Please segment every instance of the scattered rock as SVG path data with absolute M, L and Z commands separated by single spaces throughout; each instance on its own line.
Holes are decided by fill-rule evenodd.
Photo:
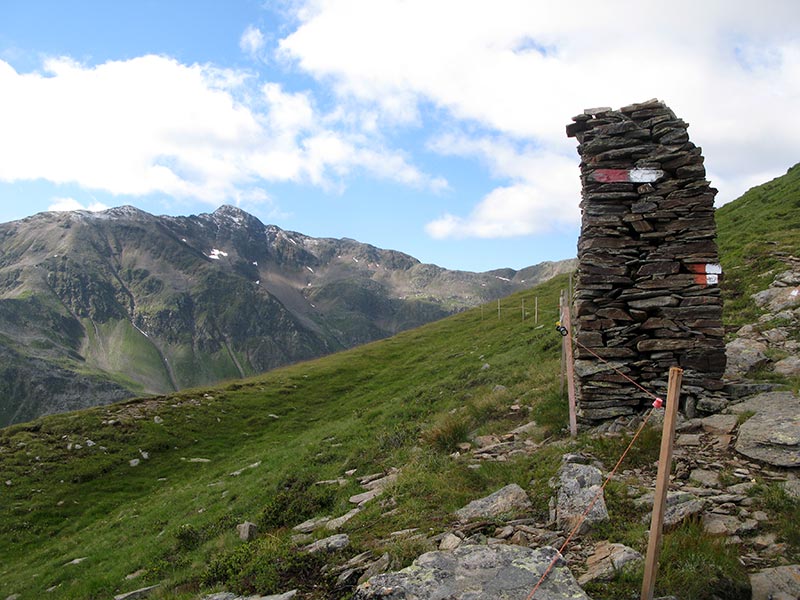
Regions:
M 340 517 L 334 519 L 330 519 L 324 526 L 329 530 L 334 531 L 338 529 L 355 516 L 361 512 L 361 507 L 356 507 Z
M 305 551 L 311 554 L 319 552 L 331 553 L 342 549 L 348 546 L 350 542 L 349 536 L 346 534 L 336 534 L 329 537 L 321 539 L 308 545 L 304 549 Z
M 348 502 L 355 504 L 362 505 L 372 500 L 381 494 L 383 490 L 379 488 L 375 488 L 359 494 L 350 497 Z
M 600 492 L 603 479 L 601 471 L 594 466 L 574 463 L 565 463 L 560 469 L 558 475 L 558 490 L 556 502 L 556 523 L 559 528 L 566 531 L 571 531 L 578 523 L 586 509 L 598 493 L 601 493 L 581 524 L 578 533 L 587 533 L 593 524 L 607 520 L 609 517 L 603 494 Z
M 321 517 L 315 517 L 293 527 L 293 530 L 302 533 L 310 533 L 319 528 L 327 524 L 331 519 L 331 517 L 327 516 Z
M 451 533 L 447 533 L 441 540 L 438 547 L 440 551 L 452 551 L 462 544 L 462 539 L 455 535 Z
M 731 377 L 743 376 L 760 367 L 766 365 L 769 361 L 765 353 L 768 350 L 766 344 L 755 340 L 744 338 L 737 338 L 726 345 L 727 366 L 725 372 L 726 376 Z
M 800 467 L 800 398 L 789 392 L 771 392 L 761 394 L 734 407 L 739 413 L 752 408 L 756 414 L 743 423 L 739 428 L 739 435 L 734 448 L 740 453 L 750 458 L 781 467 Z
M 731 434 L 735 429 L 738 423 L 738 418 L 736 415 L 724 414 L 714 414 L 702 419 L 701 422 L 703 429 L 706 433 L 719 434 Z
M 691 471 L 690 479 L 697 482 L 706 487 L 719 487 L 719 474 L 718 472 L 705 469 L 695 469 Z
M 766 569 L 749 576 L 752 589 L 752 600 L 797 600 L 800 596 L 800 565 L 789 565 Z
M 132 591 L 114 596 L 114 600 L 137 600 L 148 597 L 153 592 L 160 587 L 160 583 L 152 586 L 142 588 Z
M 247 521 L 237 525 L 237 532 L 241 541 L 249 541 L 255 538 L 257 531 L 257 527 L 255 523 L 249 522 Z
M 590 600 L 580 587 L 554 548 L 546 547 L 534 549 L 510 545 L 463 545 L 451 552 L 434 551 L 422 555 L 415 560 L 411 566 L 398 572 L 376 575 L 358 587 L 352 600 L 364 600 L 391 598 L 395 600 L 431 600 L 438 599 L 461 600 L 484 598 L 496 600 L 507 600 L 523 598 L 531 591 L 554 558 L 558 556 L 553 569 L 544 581 L 537 594 L 537 600 Z
M 774 367 L 774 371 L 779 374 L 789 377 L 796 377 L 800 376 L 800 357 L 794 356 L 790 356 L 775 363 Z
M 634 568 L 643 560 L 643 556 L 633 549 L 621 544 L 602 541 L 596 547 L 594 552 L 587 560 L 587 572 L 578 578 L 578 583 L 583 586 L 593 581 L 605 581 L 613 579 L 617 573 L 626 568 Z
M 510 484 L 488 496 L 471 502 L 466 506 L 456 511 L 456 516 L 462 521 L 480 518 L 493 518 L 505 515 L 511 515 L 529 510 L 532 505 L 525 492 L 518 484 Z

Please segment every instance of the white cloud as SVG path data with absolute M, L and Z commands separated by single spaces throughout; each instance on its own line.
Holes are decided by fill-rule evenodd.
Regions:
M 249 24 L 248 26 L 242 34 L 239 41 L 239 46 L 242 51 L 243 52 L 254 58 L 258 58 L 260 55 L 265 45 L 265 38 L 262 32 L 257 28 Z
M 461 134 L 448 134 L 433 141 L 429 147 L 443 154 L 472 158 L 484 163 L 495 177 L 512 181 L 510 185 L 498 187 L 481 199 L 466 218 L 447 214 L 428 224 L 425 229 L 433 238 L 464 237 L 498 238 L 545 233 L 577 226 L 581 219 L 576 199 L 580 196 L 579 175 L 573 159 L 550 152 L 545 152 L 531 145 L 517 146 L 511 140 L 503 136 L 474 138 Z
M 428 229 L 442 236 L 445 231 L 485 235 L 494 229 L 477 226 L 485 208 L 517 205 L 509 198 L 538 190 L 543 178 L 526 173 L 535 161 L 574 155 L 575 142 L 566 138 L 563 130 L 571 116 L 590 106 L 620 106 L 654 97 L 663 99 L 690 124 L 691 139 L 704 148 L 707 168 L 716 176 L 720 202 L 729 201 L 745 191 L 742 186 L 756 177 L 781 175 L 797 159 L 800 120 L 794 116 L 800 101 L 800 4 L 793 0 L 768 0 L 764 2 L 676 0 L 668 10 L 649 8 L 633 0 L 617 0 L 611 4 L 577 0 L 560 3 L 525 0 L 501 0 L 492 3 L 457 0 L 318 0 L 306 4 L 297 14 L 300 26 L 280 42 L 281 55 L 318 79 L 332 84 L 342 102 L 350 102 L 379 120 L 374 127 L 418 124 L 426 107 L 434 108 L 440 127 L 485 132 L 459 136 L 461 146 L 483 154 L 500 186 L 466 217 L 447 216 Z M 475 146 L 489 144 L 501 154 L 490 156 Z M 438 138 L 429 147 L 447 153 L 445 140 Z M 536 148 L 536 152 L 509 149 L 520 143 Z M 572 164 L 577 179 L 577 157 Z
M 109 207 L 99 202 L 94 202 L 86 206 L 74 199 L 69 197 L 64 198 L 53 198 L 52 201 L 47 210 L 60 212 L 63 211 L 87 210 L 93 212 L 97 212 L 109 209 Z
M 45 61 L 42 73 L 18 73 L 7 63 L 0 61 L 0 127 L 4 137 L 0 149 L 0 182 L 42 179 L 57 183 L 76 183 L 85 188 L 136 196 L 159 193 L 180 198 L 196 198 L 212 204 L 240 197 L 258 181 L 305 181 L 333 187 L 339 178 L 361 169 L 377 177 L 426 186 L 439 184 L 381 141 L 329 121 L 315 109 L 308 93 L 288 93 L 277 83 L 260 84 L 248 73 L 199 64 L 185 65 L 167 57 L 150 55 L 123 61 L 110 61 L 90 68 L 63 57 Z M 400 168 L 390 171 L 382 167 L 380 159 L 397 164 Z

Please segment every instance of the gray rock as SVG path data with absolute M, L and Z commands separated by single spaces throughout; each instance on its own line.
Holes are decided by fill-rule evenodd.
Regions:
M 800 294 L 796 293 L 796 288 L 794 289 L 787 287 L 771 287 L 766 290 L 757 293 L 752 296 L 757 306 L 761 308 L 765 308 L 771 312 L 775 313 L 795 306 L 800 305 Z
M 334 519 L 330 519 L 325 525 L 326 529 L 333 531 L 338 529 L 355 516 L 361 512 L 361 508 L 357 507 L 352 509 L 340 517 Z
M 775 372 L 788 377 L 795 377 L 800 376 L 800 357 L 794 356 L 790 356 L 775 363 L 774 368 Z
M 471 502 L 466 506 L 456 511 L 456 516 L 463 521 L 479 518 L 493 518 L 505 515 L 512 516 L 530 510 L 532 505 L 525 492 L 518 484 L 510 484 L 488 496 Z
M 690 474 L 690 479 L 697 482 L 706 487 L 719 487 L 719 473 L 705 469 L 693 469 Z
M 160 583 L 152 586 L 142 588 L 132 591 L 120 594 L 114 596 L 114 600 L 137 600 L 148 597 L 152 593 L 158 588 L 160 587 Z
M 791 497 L 795 499 L 800 499 L 800 480 L 794 479 L 789 479 L 783 483 L 783 487 L 787 494 Z
M 247 521 L 237 525 L 237 531 L 239 538 L 243 541 L 249 541 L 253 539 L 256 535 L 257 531 L 257 527 L 255 523 L 249 522 Z
M 594 581 L 607 581 L 613 579 L 617 573 L 626 568 L 633 568 L 643 560 L 643 556 L 635 550 L 622 544 L 612 543 L 603 540 L 596 547 L 594 552 L 587 560 L 587 571 L 578 578 L 578 583 L 582 586 Z
M 441 540 L 439 544 L 439 550 L 444 551 L 450 551 L 455 549 L 461 545 L 462 541 L 459 537 L 451 533 L 447 533 Z
M 565 530 L 571 530 L 577 525 L 579 520 L 596 495 L 600 492 L 603 480 L 602 473 L 595 466 L 573 463 L 563 464 L 558 473 L 558 490 L 556 502 L 556 522 L 558 527 Z M 592 524 L 604 521 L 609 518 L 603 494 L 601 492 L 599 497 L 581 524 L 578 533 L 584 533 L 588 532 Z
M 509 545 L 484 546 L 480 545 L 464 545 L 451 552 L 429 552 L 418 557 L 411 566 L 398 572 L 382 574 L 371 578 L 357 588 L 353 600 L 389 599 L 394 600 L 473 600 L 483 599 L 504 600 L 517 600 L 528 595 L 555 557 L 558 557 L 554 567 L 537 592 L 537 600 L 590 600 L 581 589 L 556 550 L 547 546 L 535 549 Z
M 331 553 L 342 549 L 348 546 L 350 542 L 348 534 L 336 534 L 329 537 L 321 539 L 308 545 L 303 549 L 310 554 L 321 552 Z
M 790 565 L 766 569 L 750 575 L 750 581 L 752 589 L 752 600 L 797 600 L 800 596 L 800 565 Z
M 667 493 L 666 506 L 663 522 L 663 528 L 668 531 L 675 528 L 688 518 L 700 514 L 705 509 L 706 502 L 690 493 L 678 491 L 672 491 Z M 649 493 L 634 501 L 638 505 L 647 505 L 652 508 L 654 501 L 654 491 Z M 642 518 L 644 522 L 650 523 L 651 519 L 651 515 L 649 514 Z
M 701 420 L 702 426 L 707 433 L 722 434 L 731 434 L 737 425 L 738 419 L 735 415 L 715 414 Z
M 725 374 L 728 376 L 743 376 L 758 368 L 767 364 L 769 360 L 766 355 L 767 348 L 766 344 L 755 340 L 743 338 L 737 338 L 726 345 L 727 364 Z
M 349 498 L 349 502 L 354 503 L 352 504 L 362 505 L 372 500 L 381 494 L 384 491 L 380 488 L 375 488 L 353 496 Z
M 293 530 L 302 533 L 310 533 L 319 528 L 325 525 L 331 520 L 331 516 L 324 516 L 322 517 L 315 517 L 301 523 L 293 527 Z
M 800 467 L 800 398 L 789 392 L 771 392 L 762 394 L 737 406 L 740 411 L 753 410 L 757 413 L 739 426 L 739 433 L 735 448 L 738 452 L 750 458 L 762 461 L 775 466 L 788 467 Z

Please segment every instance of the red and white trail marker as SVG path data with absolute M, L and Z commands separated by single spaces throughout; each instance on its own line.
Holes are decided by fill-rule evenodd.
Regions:
M 687 265 L 689 271 L 695 274 L 695 283 L 702 285 L 715 285 L 719 283 L 719 278 L 722 273 L 721 265 L 712 263 L 699 263 L 697 264 L 691 264 Z
M 664 171 L 659 169 L 645 168 L 636 168 L 632 169 L 598 169 L 589 174 L 589 179 L 597 182 L 606 183 L 628 182 L 633 183 L 651 183 L 656 181 L 664 176 Z

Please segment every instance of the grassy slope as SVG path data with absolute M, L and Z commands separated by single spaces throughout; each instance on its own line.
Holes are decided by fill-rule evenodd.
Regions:
M 717 212 L 718 242 L 724 274 L 725 307 L 726 325 L 739 325 L 755 321 L 759 313 L 750 297 L 755 292 L 765 289 L 774 277 L 773 269 L 783 269 L 781 258 L 788 253 L 800 258 L 800 163 L 791 168 L 785 175 L 765 184 L 752 188 L 739 199 L 720 208 Z
M 533 306 L 533 294 L 538 293 L 545 326 L 537 330 L 532 318 L 521 320 L 521 294 L 504 301 L 501 319 L 495 309 L 474 310 L 391 339 L 218 389 L 186 391 L 168 398 L 124 404 L 50 417 L 0 431 L 0 481 L 10 481 L 0 491 L 0 596 L 21 592 L 30 597 L 57 585 L 50 598 L 101 598 L 122 587 L 127 589 L 141 585 L 143 581 L 125 582 L 125 575 L 146 567 L 153 579 L 182 583 L 194 588 L 208 558 L 235 543 L 230 534 L 206 535 L 192 552 L 176 552 L 182 542 L 181 525 L 208 533 L 229 518 L 255 520 L 276 488 L 289 474 L 306 472 L 313 479 L 335 478 L 351 467 L 363 474 L 416 461 L 441 461 L 445 453 L 418 447 L 420 434 L 442 424 L 441 420 L 451 409 L 460 409 L 471 424 L 493 415 L 498 394 L 531 405 L 555 394 L 560 339 L 552 331 L 558 292 L 564 281 L 562 277 L 527 295 L 526 306 Z M 430 464 L 401 482 L 397 501 L 408 508 L 378 525 L 376 513 L 367 511 L 352 522 L 355 542 L 367 548 L 380 534 L 407 526 L 436 522 L 468 498 L 510 478 L 526 485 L 530 474 L 516 466 L 446 472 L 447 481 L 438 479 L 437 468 Z M 354 484 L 338 491 L 329 510 L 340 515 L 347 510 L 346 497 L 359 490 Z M 141 456 L 140 449 L 150 457 L 132 468 L 128 461 Z M 492 392 L 496 383 L 508 386 L 508 392 Z M 229 474 L 260 461 L 237 477 Z M 88 557 L 78 564 L 62 565 L 80 557 Z M 190 462 L 199 457 L 211 462 Z M 156 413 L 164 423 L 154 423 Z

